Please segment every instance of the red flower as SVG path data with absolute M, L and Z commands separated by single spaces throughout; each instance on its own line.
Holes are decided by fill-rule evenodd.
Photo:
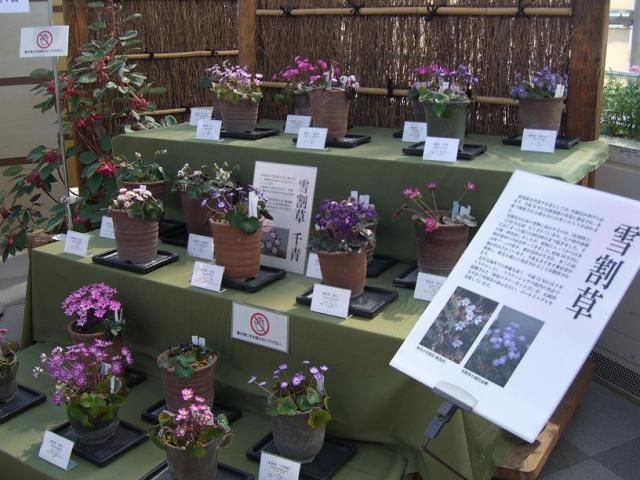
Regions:
M 112 161 L 104 160 L 103 160 L 100 165 L 96 168 L 96 173 L 106 177 L 110 177 L 115 175 L 115 165 Z
M 50 80 L 48 81 L 47 82 L 47 93 L 51 95 L 55 95 L 55 84 L 54 80 Z
M 132 109 L 137 110 L 142 110 L 147 109 L 149 101 L 145 99 L 143 95 L 140 95 L 140 96 L 131 100 L 131 105 Z
M 42 159 L 49 164 L 55 163 L 55 162 L 59 160 L 59 156 L 56 150 L 49 150 L 43 155 Z
M 40 174 L 37 170 L 32 170 L 30 174 L 27 176 L 25 180 L 27 184 L 34 185 L 39 185 L 43 182 L 42 181 Z

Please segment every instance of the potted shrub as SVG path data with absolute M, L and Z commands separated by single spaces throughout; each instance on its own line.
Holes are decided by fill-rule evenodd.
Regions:
M 77 436 L 77 442 L 92 445 L 104 443 L 116 433 L 119 423 L 119 410 L 128 393 L 122 375 L 126 366 L 132 363 L 131 353 L 124 346 L 117 356 L 109 353 L 111 342 L 98 339 L 88 345 L 81 343 L 65 347 L 56 347 L 48 354 L 41 354 L 42 366 L 36 366 L 33 371 L 36 378 L 45 373 L 55 381 L 55 388 L 51 398 L 54 404 L 64 403 L 71 426 Z
M 340 70 L 332 64 L 327 70 L 310 77 L 311 90 L 309 92 L 311 103 L 311 111 L 314 127 L 327 128 L 327 140 L 335 139 L 342 140 L 345 136 L 348 125 L 348 117 L 351 101 L 356 95 L 359 85 L 354 75 L 340 75 Z
M 247 67 L 235 66 L 223 66 L 220 76 L 219 83 L 212 83 L 211 89 L 218 98 L 224 129 L 230 132 L 253 132 L 256 126 L 258 113 L 258 107 L 263 94 L 260 88 L 262 74 L 258 73 L 254 74 L 248 72 Z
M 403 204 L 394 214 L 394 219 L 403 214 L 409 214 L 416 231 L 418 265 L 420 272 L 427 272 L 442 275 L 448 274 L 453 268 L 466 249 L 469 236 L 469 227 L 474 227 L 478 224 L 472 216 L 456 213 L 452 215 L 450 210 L 437 207 L 435 192 L 438 185 L 434 182 L 428 182 L 426 188 L 432 201 L 430 205 L 417 187 L 406 187 L 402 192 L 405 199 L 411 201 L 411 205 Z M 458 206 L 466 193 L 477 190 L 474 182 L 466 182 L 463 193 L 457 200 Z
M 154 162 L 150 163 L 143 163 L 143 156 L 139 153 L 135 151 L 135 160 L 129 163 L 125 156 L 116 157 L 116 165 L 117 178 L 121 186 L 127 189 L 133 189 L 143 185 L 152 193 L 155 198 L 165 201 L 165 188 L 168 177 L 162 166 L 157 163 L 158 156 L 166 154 L 167 150 L 157 150 L 154 155 Z
M 18 346 L 16 342 L 8 340 L 6 337 L 8 330 L 4 328 L 0 328 L 0 404 L 9 402 L 14 398 L 17 387 L 17 383 L 16 379 L 18 368 L 18 359 L 17 354 Z
M 202 346 L 191 344 L 183 344 L 169 348 L 158 356 L 157 363 L 161 371 L 161 376 L 163 384 L 166 404 L 171 411 L 176 412 L 183 405 L 182 390 L 186 388 L 192 388 L 196 395 L 204 398 L 207 405 L 212 406 L 214 398 L 214 390 L 215 368 L 217 361 L 217 354 L 212 350 Z
M 273 219 L 266 209 L 266 201 L 259 191 L 252 186 L 227 187 L 220 189 L 210 197 L 212 201 L 207 204 L 211 212 L 211 217 L 209 221 L 212 235 L 214 240 L 215 263 L 225 267 L 224 277 L 240 281 L 256 277 L 260 271 L 260 254 L 261 226 L 264 219 Z
M 210 213 L 206 203 L 202 205 L 205 200 L 221 188 L 233 186 L 233 170 L 228 170 L 225 162 L 221 168 L 216 163 L 211 166 L 203 165 L 199 170 L 193 170 L 187 162 L 178 172 L 172 189 L 179 192 L 184 217 L 188 232 L 194 234 L 211 236 L 211 232 L 208 222 Z
M 136 264 L 144 264 L 154 259 L 157 255 L 158 243 L 158 223 L 164 212 L 163 203 L 155 198 L 150 191 L 137 188 L 130 190 L 121 188 L 117 197 L 112 201 L 109 211 L 113 220 L 115 240 L 119 259 Z
M 512 97 L 519 99 L 519 120 L 518 129 L 520 133 L 526 128 L 558 131 L 560 127 L 566 91 L 568 84 L 568 75 L 552 71 L 546 66 L 539 71 L 535 72 L 530 79 L 525 79 L 520 73 L 516 75 L 510 91 Z M 562 85 L 563 95 L 559 97 L 555 96 L 558 85 Z
M 286 82 L 285 88 L 275 95 L 275 100 L 288 105 L 292 100 L 295 115 L 311 116 L 311 112 L 309 92 L 311 86 L 310 77 L 320 72 L 321 73 L 328 70 L 327 64 L 324 60 L 319 59 L 313 64 L 306 58 L 297 55 L 294 59 L 295 66 L 288 66 L 273 76 L 273 80 Z
M 196 395 L 192 389 L 187 388 L 181 391 L 183 401 L 177 414 L 162 412 L 159 416 L 159 424 L 153 427 L 149 434 L 153 442 L 159 447 L 166 451 L 168 465 L 172 480 L 210 480 L 216 478 L 218 462 L 217 457 L 218 449 L 226 446 L 231 442 L 232 434 L 226 415 L 215 416 L 203 397 Z
M 328 370 L 327 365 L 315 366 L 311 365 L 309 361 L 304 360 L 302 369 L 297 372 L 288 372 L 288 364 L 282 364 L 276 368 L 269 382 L 263 381 L 258 382 L 255 376 L 249 378 L 248 383 L 256 385 L 268 394 L 267 407 L 267 414 L 271 416 L 273 437 L 276 449 L 282 456 L 304 463 L 311 462 L 323 447 L 326 425 L 331 419 L 328 406 L 329 397 L 326 392 L 324 375 Z
M 351 299 L 362 294 L 366 282 L 367 260 L 367 248 L 373 238 L 373 231 L 369 228 L 377 220 L 377 213 L 373 205 L 366 207 L 362 204 L 347 199 L 340 202 L 332 200 L 323 200 L 314 218 L 314 228 L 311 239 L 311 249 L 318 254 L 323 283 L 333 286 L 351 290 Z
M 426 67 L 425 80 L 425 85 L 418 88 L 419 100 L 425 108 L 425 118 L 428 126 L 427 131 L 429 137 L 459 138 L 460 142 L 460 149 L 464 145 L 467 113 L 470 102 L 468 92 L 479 80 L 470 72 L 468 67 L 460 64 L 454 71 L 434 64 Z

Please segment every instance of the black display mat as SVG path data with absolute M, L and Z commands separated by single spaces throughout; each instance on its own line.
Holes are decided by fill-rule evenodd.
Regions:
M 402 138 L 404 130 L 402 129 L 393 132 L 393 138 Z
M 159 223 L 159 235 L 160 237 L 168 233 L 177 229 L 186 229 L 185 223 L 180 221 L 167 219 L 161 219 Z
M 166 403 L 164 399 L 155 403 L 142 412 L 141 416 L 143 420 L 153 424 L 158 423 L 158 417 L 161 412 L 166 409 Z M 228 418 L 229 423 L 233 423 L 242 417 L 242 413 L 240 409 L 233 407 L 229 407 L 219 404 L 214 401 L 213 410 L 215 415 L 223 414 Z
M 464 144 L 461 150 L 458 151 L 457 160 L 472 160 L 481 155 L 487 151 L 487 145 L 469 144 Z M 424 152 L 424 146 L 425 142 L 419 142 L 403 148 L 402 152 L 407 155 L 414 156 L 422 156 Z
M 44 403 L 46 399 L 46 395 L 38 391 L 23 385 L 18 384 L 15 396 L 11 401 L 5 403 L 0 401 L 0 424 L 5 422 L 25 411 L 40 404 Z
M 181 247 L 187 248 L 189 235 L 185 224 L 182 224 L 160 235 L 159 238 L 163 243 Z
M 416 284 L 419 271 L 417 265 L 412 265 L 414 266 L 410 266 L 401 272 L 398 276 L 393 279 L 393 285 L 399 287 L 415 289 Z
M 135 264 L 120 260 L 116 249 L 112 249 L 92 257 L 93 262 L 99 264 L 140 274 L 147 274 L 164 266 L 177 261 L 179 258 L 178 254 L 166 251 L 158 250 L 156 258 L 151 261 L 144 264 Z
M 126 384 L 128 388 L 132 388 L 136 386 L 145 381 L 147 377 L 145 373 L 131 366 L 126 366 L 124 374 L 124 379 Z
M 260 271 L 258 276 L 242 281 L 229 279 L 223 276 L 222 282 L 222 286 L 252 293 L 258 292 L 267 286 L 285 277 L 286 275 L 286 270 L 264 266 L 260 266 Z
M 324 147 L 345 148 L 353 148 L 357 146 L 371 142 L 371 136 L 368 135 L 354 134 L 347 133 L 343 139 L 327 139 Z M 293 137 L 293 143 L 297 143 L 297 137 Z
M 398 263 L 398 259 L 394 257 L 390 256 L 382 255 L 374 255 L 374 256 L 367 266 L 367 278 L 376 278 L 389 269 Z
M 147 432 L 127 422 L 120 420 L 118 430 L 112 438 L 104 443 L 99 445 L 86 445 L 75 443 L 73 451 L 76 455 L 99 467 L 104 467 L 131 449 L 143 443 L 148 440 Z M 76 443 L 77 437 L 73 431 L 69 422 L 66 422 L 51 431 Z
M 302 464 L 300 474 L 302 478 L 310 480 L 328 480 L 356 454 L 356 447 L 354 443 L 347 440 L 329 437 L 326 437 L 322 450 L 315 458 L 313 462 Z M 259 462 L 262 451 L 279 455 L 273 442 L 273 434 L 271 432 L 247 451 L 247 457 L 251 460 Z
M 211 478 L 211 480 L 254 480 L 255 477 L 251 474 L 219 462 L 216 476 Z M 166 461 L 165 461 L 142 478 L 141 480 L 172 480 L 172 478 Z
M 375 317 L 384 307 L 397 299 L 399 294 L 395 291 L 371 286 L 365 286 L 363 293 L 358 297 L 351 299 L 349 307 L 349 313 L 356 316 L 370 319 Z M 313 287 L 311 287 L 295 298 L 296 302 L 301 305 L 310 306 L 312 301 L 311 296 L 313 292 Z
M 280 130 L 276 128 L 272 128 L 256 127 L 253 131 L 237 132 L 226 131 L 224 128 L 221 130 L 220 137 L 223 138 L 227 138 L 249 140 L 257 140 L 268 137 L 273 136 L 279 135 Z
M 557 149 L 570 149 L 574 147 L 580 143 L 580 137 L 571 137 L 562 135 L 557 137 L 555 147 Z M 502 140 L 503 144 L 512 146 L 516 146 L 520 147 L 522 143 L 522 134 L 515 134 Z

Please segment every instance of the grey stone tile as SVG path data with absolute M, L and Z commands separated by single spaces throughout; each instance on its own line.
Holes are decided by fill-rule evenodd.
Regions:
M 588 455 L 593 456 L 606 451 L 630 441 L 640 436 L 640 406 L 628 400 L 599 384 L 592 382 L 580 407 L 564 433 L 563 438 Z
M 540 478 L 546 480 L 623 480 L 623 479 L 600 464 L 593 459 L 589 459 L 567 468 L 546 476 Z
M 640 477 L 640 438 L 639 438 L 597 455 L 594 459 L 625 480 L 638 480 Z
M 8 258 L 6 263 L 2 263 L 0 258 L 0 279 L 6 279 L 20 277 L 26 277 L 27 273 L 28 266 L 29 254 L 23 253 L 14 257 Z
M 588 459 L 589 456 L 566 440 L 561 437 L 541 472 L 541 476 L 549 475 L 553 473 Z

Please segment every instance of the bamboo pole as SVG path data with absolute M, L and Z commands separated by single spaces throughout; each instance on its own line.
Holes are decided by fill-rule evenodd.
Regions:
M 153 58 L 154 59 L 171 59 L 188 58 L 201 57 L 224 56 L 233 56 L 238 55 L 238 50 L 221 50 L 219 51 L 203 50 L 201 51 L 173 52 L 157 53 L 144 53 L 127 55 L 128 59 L 133 60 L 145 60 Z
M 443 7 L 438 8 L 434 15 L 441 16 L 516 16 L 520 10 L 515 7 Z M 363 7 L 358 10 L 359 15 L 366 16 L 409 16 L 416 15 L 423 16 L 430 15 L 429 9 L 424 6 L 419 7 Z M 349 16 L 353 14 L 353 8 L 295 8 L 290 11 L 290 16 Z M 545 7 L 527 7 L 523 10 L 525 16 L 545 16 L 572 17 L 572 8 L 561 7 L 557 8 Z M 284 16 L 285 12 L 279 9 L 257 9 L 256 16 Z
M 183 108 L 176 108 L 160 110 L 156 110 L 151 112 L 144 112 L 143 115 L 148 116 L 152 116 L 169 115 L 185 113 L 187 112 L 187 108 L 181 107 Z
M 256 14 L 257 0 L 238 0 L 237 6 L 238 16 L 238 39 L 239 61 L 239 65 L 245 65 L 249 71 L 255 73 L 256 69 L 256 57 L 257 53 L 256 34 Z

